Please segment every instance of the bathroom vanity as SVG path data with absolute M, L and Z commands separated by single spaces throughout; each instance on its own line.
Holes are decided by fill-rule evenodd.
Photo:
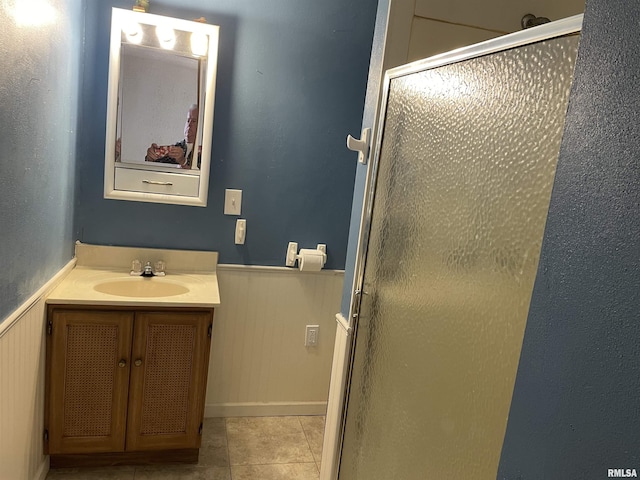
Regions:
M 80 244 L 76 248 L 77 266 L 47 298 L 47 341 L 45 419 L 45 450 L 51 457 L 51 467 L 158 463 L 163 462 L 197 463 L 201 437 L 214 308 L 220 302 L 215 268 L 217 261 L 217 253 L 93 246 Z M 148 278 L 128 273 L 134 259 L 153 262 L 161 260 L 166 263 L 166 275 Z

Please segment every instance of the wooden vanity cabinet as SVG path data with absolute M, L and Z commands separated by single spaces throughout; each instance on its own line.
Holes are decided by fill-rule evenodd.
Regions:
M 124 451 L 126 429 L 129 376 L 128 360 L 131 352 L 133 312 L 115 312 L 51 309 L 47 325 L 47 386 L 48 420 L 45 424 L 45 445 L 51 454 Z
M 109 464 L 169 461 L 196 461 L 200 445 L 213 315 L 213 309 L 177 308 L 124 308 L 49 305 L 47 315 L 47 359 L 46 378 L 45 451 L 51 455 L 52 466 L 67 466 L 79 464 Z

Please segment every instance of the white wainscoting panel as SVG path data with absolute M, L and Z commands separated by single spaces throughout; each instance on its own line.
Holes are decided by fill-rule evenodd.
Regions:
M 348 365 L 350 361 L 350 352 L 353 340 L 352 331 L 344 317 L 340 313 L 335 316 L 337 321 L 333 363 L 331 377 L 330 390 L 325 425 L 320 475 L 320 480 L 332 480 L 337 478 L 337 474 L 340 456 L 339 457 L 340 440 L 342 433 L 342 428 L 344 405 L 344 394 L 346 386 L 348 371 Z
M 287 268 L 219 265 L 217 269 L 221 302 L 214 315 L 214 324 L 207 390 L 205 416 L 323 415 L 326 411 L 335 335 L 335 312 L 339 311 L 344 271 L 325 271 L 309 273 Z M 318 347 L 304 347 L 305 325 L 320 325 Z
M 0 339 L 0 478 L 5 479 L 27 480 L 45 477 L 48 469 L 43 451 L 44 379 L 45 339 L 44 324 L 44 300 L 39 300 Z
M 73 267 L 76 260 L 72 260 L 67 266 L 30 298 L 0 325 L 0 480 L 44 480 L 49 468 L 48 456 L 43 455 L 45 344 L 45 296 Z

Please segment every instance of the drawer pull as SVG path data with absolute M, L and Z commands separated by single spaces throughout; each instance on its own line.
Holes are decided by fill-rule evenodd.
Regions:
M 142 360 L 140 359 L 136 359 L 134 363 L 135 366 L 138 367 L 142 365 Z
M 124 368 L 125 367 L 127 363 L 125 359 L 121 359 L 118 364 L 118 365 L 120 368 Z
M 157 185 L 170 186 L 174 184 L 171 182 L 166 182 L 156 181 L 144 179 L 143 178 L 142 183 Z

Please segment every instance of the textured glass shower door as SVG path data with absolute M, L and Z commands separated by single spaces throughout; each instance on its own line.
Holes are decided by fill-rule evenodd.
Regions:
M 386 114 L 377 161 L 377 175 L 348 398 L 339 480 L 388 480 L 495 479 L 505 430 L 560 145 L 579 36 L 567 35 L 449 64 L 391 77 L 387 85 Z

